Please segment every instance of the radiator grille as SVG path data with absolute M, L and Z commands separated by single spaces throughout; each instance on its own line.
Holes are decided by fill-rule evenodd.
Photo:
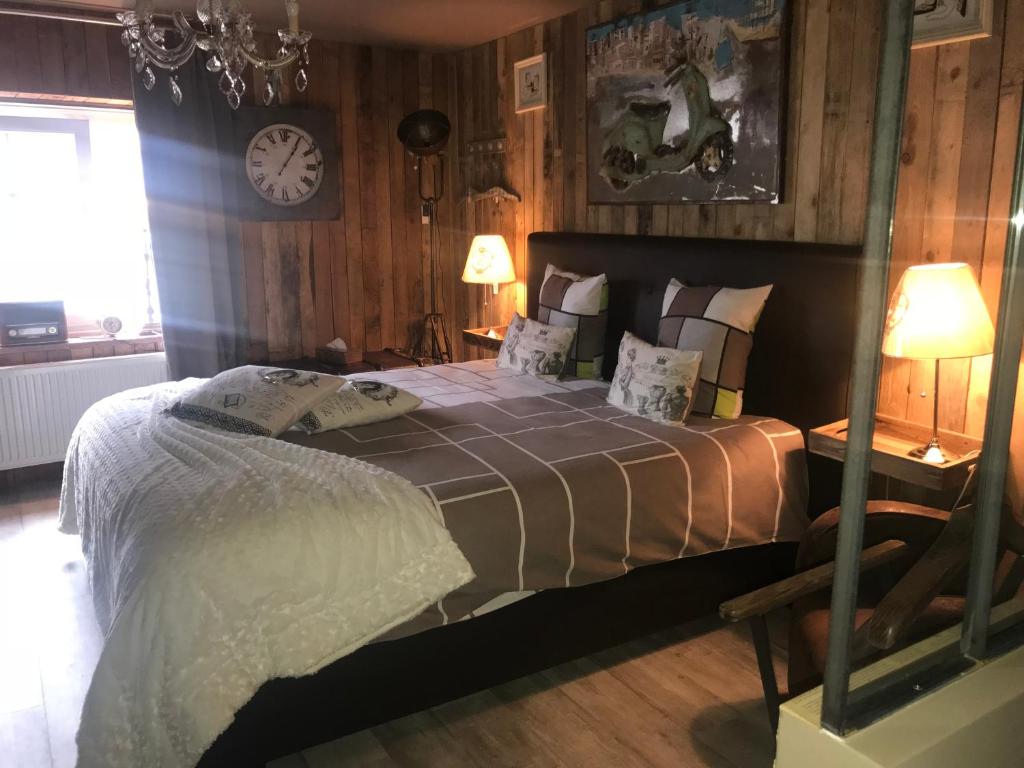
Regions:
M 63 460 L 74 428 L 81 417 L 90 406 L 107 396 L 129 389 L 167 381 L 166 356 L 162 353 L 157 353 L 7 367 L 0 369 L 0 470 L 36 465 Z

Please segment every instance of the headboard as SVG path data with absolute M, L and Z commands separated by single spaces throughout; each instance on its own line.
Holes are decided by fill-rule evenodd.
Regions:
M 558 233 L 533 233 L 528 238 L 528 314 L 536 318 L 539 291 L 547 264 L 586 274 L 606 273 L 609 281 L 609 313 L 604 378 L 612 378 L 621 334 L 627 329 L 655 344 L 664 290 L 673 276 L 691 285 L 720 285 L 741 288 L 775 284 L 755 333 L 754 348 L 749 362 L 744 395 L 744 412 L 778 417 L 804 430 L 845 417 L 855 324 L 860 247 L 802 243 Z

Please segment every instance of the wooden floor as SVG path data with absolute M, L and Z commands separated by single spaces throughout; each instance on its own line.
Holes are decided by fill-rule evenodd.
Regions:
M 312 768 L 410 766 L 515 766 L 620 767 L 639 766 L 767 768 L 771 765 L 771 740 L 761 698 L 755 659 L 743 627 L 726 626 L 709 618 L 583 659 L 273 762 L 271 768 Z M 0 764 L 5 768 L 71 768 L 75 761 L 74 736 L 84 696 L 103 641 L 94 617 L 79 540 L 56 532 L 57 487 L 49 481 L 0 492 Z M 780 621 L 771 627 L 777 647 L 786 629 Z M 775 648 L 780 678 L 785 668 L 780 648 Z

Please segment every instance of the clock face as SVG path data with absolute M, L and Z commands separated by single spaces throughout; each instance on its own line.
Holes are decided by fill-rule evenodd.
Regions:
M 311 135 L 297 126 L 282 123 L 269 126 L 258 131 L 249 144 L 245 156 L 246 172 L 249 181 L 257 193 L 268 202 L 282 206 L 294 206 L 310 200 L 319 189 L 324 176 L 324 164 L 321 150 Z

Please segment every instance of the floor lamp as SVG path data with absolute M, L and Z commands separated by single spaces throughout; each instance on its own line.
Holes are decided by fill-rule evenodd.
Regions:
M 423 212 L 429 227 L 430 299 L 429 312 L 425 314 L 422 328 L 414 347 L 414 355 L 417 359 L 426 357 L 437 363 L 452 363 L 451 346 L 443 314 L 438 311 L 436 276 L 439 262 L 438 243 L 439 237 L 437 217 L 437 204 L 444 195 L 444 149 L 450 136 L 450 122 L 444 114 L 436 110 L 427 109 L 414 112 L 406 116 L 399 125 L 397 131 L 398 139 L 414 159 L 418 177 L 418 192 L 423 204 Z M 423 167 L 427 158 L 436 155 L 438 160 L 433 165 L 433 184 L 429 195 L 424 189 Z

